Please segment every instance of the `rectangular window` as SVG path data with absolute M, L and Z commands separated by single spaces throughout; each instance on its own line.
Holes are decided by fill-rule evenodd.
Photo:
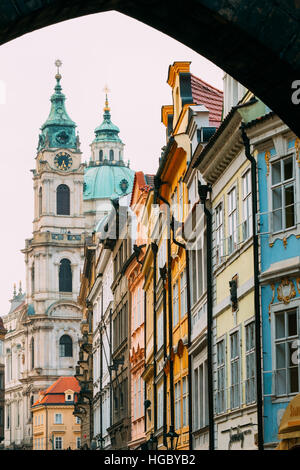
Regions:
M 178 289 L 178 279 L 173 286 L 173 327 L 175 327 L 179 321 L 179 308 Z
M 216 224 L 215 228 L 216 238 L 216 264 L 219 264 L 222 260 L 222 258 L 224 254 L 223 245 L 224 241 L 223 226 L 223 210 L 222 203 L 221 203 L 216 207 L 215 212 L 215 220 Z
M 191 250 L 191 275 L 190 277 L 191 281 L 192 301 L 192 305 L 194 305 L 196 303 L 197 299 L 197 275 L 196 256 L 196 250 Z
M 187 377 L 183 377 L 182 382 L 182 407 L 183 411 L 182 422 L 182 426 L 184 427 L 188 425 L 188 379 Z
M 255 402 L 256 398 L 255 383 L 255 324 L 256 323 L 252 322 L 245 327 L 246 343 L 246 404 Z
M 244 175 L 242 179 L 243 195 L 243 221 L 242 228 L 243 236 L 243 240 L 245 240 L 252 236 L 252 209 L 251 186 L 251 172 L 249 169 Z
M 81 445 L 81 439 L 82 438 L 78 437 L 76 439 L 76 445 L 77 449 L 80 449 Z
M 157 396 L 157 410 L 153 410 L 157 412 L 157 427 L 158 429 L 162 427 L 163 425 L 163 383 L 161 383 L 157 385 L 157 392 L 156 390 Z
M 283 395 L 287 395 L 299 392 L 299 366 L 293 355 L 297 350 L 294 342 L 298 339 L 298 317 L 296 308 L 275 314 L 275 394 L 278 396 Z
M 217 343 L 217 384 L 216 407 L 216 412 L 221 413 L 225 411 L 225 339 Z
M 230 391 L 231 409 L 236 408 L 240 406 L 240 364 L 239 341 L 239 333 L 235 332 L 230 336 L 231 364 L 231 387 Z
M 164 311 L 160 310 L 157 315 L 157 350 L 159 350 L 163 345 L 163 335 L 164 331 L 163 316 L 163 312 Z
M 62 424 L 62 414 L 60 413 L 55 413 L 55 424 Z
M 138 417 L 141 417 L 142 413 L 141 412 L 142 395 L 142 385 L 141 381 L 142 381 L 141 377 L 139 377 L 137 382 L 138 384 L 138 402 L 137 407 L 138 413 Z
M 198 289 L 198 298 L 200 298 L 203 293 L 203 267 L 202 252 L 202 248 L 199 248 L 197 251 L 197 271 L 198 283 L 197 281 Z
M 137 383 L 135 379 L 133 379 L 133 416 L 135 420 L 137 417 Z
M 271 182 L 272 204 L 271 231 L 276 232 L 292 227 L 296 224 L 295 195 L 295 180 L 294 157 L 290 156 L 272 163 L 271 168 Z
M 181 316 L 183 317 L 187 312 L 187 284 L 186 273 L 186 269 L 184 269 L 180 276 L 180 302 Z
M 199 403 L 199 381 L 198 368 L 197 368 L 195 369 L 194 370 L 194 403 L 193 418 L 194 430 L 198 430 L 200 426 L 200 422 Z
M 62 437 L 58 436 L 56 436 L 54 442 L 55 445 L 54 446 L 55 450 L 62 450 Z
M 175 384 L 175 429 L 180 429 L 181 427 L 181 409 L 180 405 L 181 399 L 181 383 L 180 381 Z
M 236 188 L 234 187 L 228 194 L 228 254 L 230 254 L 236 249 L 237 245 L 237 199 Z
M 183 204 L 184 198 L 184 188 L 183 183 L 181 180 L 179 183 L 179 206 L 178 221 L 183 222 L 184 218 L 184 202 Z

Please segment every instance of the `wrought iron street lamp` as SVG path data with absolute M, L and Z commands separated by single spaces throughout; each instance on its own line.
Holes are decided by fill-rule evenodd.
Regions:
M 153 450 L 151 451 L 157 450 L 158 446 L 158 440 L 156 436 L 155 437 L 153 433 L 151 433 L 150 438 L 147 443 L 148 445 L 148 450 Z
M 177 448 L 179 436 L 175 431 L 170 428 L 170 430 L 169 432 L 165 434 L 167 446 L 168 451 L 169 450 L 176 450 Z M 175 441 L 175 446 L 174 444 Z

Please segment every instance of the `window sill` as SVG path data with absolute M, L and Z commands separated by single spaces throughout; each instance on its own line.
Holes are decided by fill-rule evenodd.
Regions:
M 298 224 L 294 226 L 277 232 L 273 232 L 273 233 L 269 235 L 269 246 L 271 247 L 274 245 L 275 241 L 279 240 L 283 241 L 285 240 L 292 235 L 297 236 L 300 234 L 300 224 Z M 264 235 L 262 234 L 261 234 L 262 237 Z

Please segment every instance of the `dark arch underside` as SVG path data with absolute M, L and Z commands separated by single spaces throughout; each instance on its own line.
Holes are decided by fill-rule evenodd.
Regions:
M 141 21 L 167 34 L 193 49 L 213 62 L 250 89 L 286 122 L 296 133 L 300 135 L 299 105 L 293 104 L 291 98 L 292 92 L 291 85 L 294 80 L 300 80 L 300 0 L 167 0 L 161 1 L 151 0 L 34 0 L 1 0 L 0 5 L 0 45 L 33 30 L 76 17 L 104 11 L 115 10 Z

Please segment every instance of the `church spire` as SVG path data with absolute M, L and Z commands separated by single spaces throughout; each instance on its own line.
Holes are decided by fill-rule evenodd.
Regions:
M 55 65 L 57 68 L 57 72 L 55 76 L 56 82 L 54 89 L 54 93 L 51 97 L 51 107 L 49 115 L 46 121 L 41 128 L 42 133 L 40 134 L 39 139 L 38 150 L 45 148 L 57 148 L 61 147 L 72 148 L 76 148 L 76 138 L 75 131 L 76 125 L 70 118 L 65 108 L 65 96 L 62 92 L 62 88 L 60 82 L 62 77 L 60 72 L 60 68 L 62 64 L 61 60 L 56 60 Z
M 122 142 L 118 134 L 119 134 L 120 130 L 117 126 L 112 123 L 111 118 L 110 108 L 108 100 L 108 94 L 109 90 L 106 85 L 104 89 L 105 95 L 105 104 L 103 109 L 104 111 L 103 117 L 103 121 L 100 126 L 95 129 L 95 138 L 94 142 L 99 142 L 103 141 L 112 142 L 117 142 L 122 143 Z

